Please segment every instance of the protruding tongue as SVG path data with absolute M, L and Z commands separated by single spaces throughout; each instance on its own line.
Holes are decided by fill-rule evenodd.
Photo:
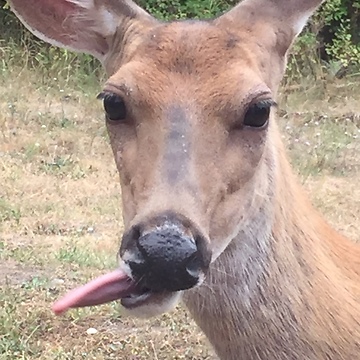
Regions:
M 70 308 L 92 306 L 110 302 L 127 296 L 135 289 L 135 285 L 127 275 L 122 271 L 118 269 L 110 273 L 101 276 L 80 287 L 72 290 L 54 304 L 52 310 L 58 315 L 66 311 Z

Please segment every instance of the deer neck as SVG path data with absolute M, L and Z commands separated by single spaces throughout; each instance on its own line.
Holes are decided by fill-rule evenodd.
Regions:
M 184 301 L 197 323 L 207 336 L 221 359 L 231 360 L 264 359 L 270 360 L 301 359 L 317 360 L 322 359 L 349 359 L 357 356 L 360 344 L 360 334 L 356 320 L 360 315 L 354 300 L 359 294 L 360 275 L 355 271 L 354 248 L 350 242 L 344 239 L 328 226 L 312 207 L 294 177 L 280 141 L 278 145 L 274 146 L 268 154 L 269 171 L 268 178 L 267 200 L 258 208 L 250 222 L 240 230 L 220 256 L 213 262 L 204 285 L 184 294 Z M 345 257 L 348 264 L 348 269 L 341 268 Z M 340 249 L 336 242 L 343 244 Z M 358 258 L 360 254 L 356 247 Z

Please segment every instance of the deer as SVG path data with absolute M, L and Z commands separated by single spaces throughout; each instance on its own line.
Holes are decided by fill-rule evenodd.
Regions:
M 182 301 L 221 360 L 353 360 L 360 357 L 360 248 L 333 229 L 312 205 L 290 165 L 276 120 L 276 97 L 285 69 L 289 49 L 309 18 L 321 4 L 321 0 L 244 0 L 213 20 L 159 21 L 130 0 L 10 0 L 10 6 L 23 24 L 39 38 L 53 45 L 92 55 L 101 61 L 108 77 L 98 98 L 102 100 L 110 142 L 121 183 L 124 230 L 118 253 L 119 267 L 71 291 L 53 305 L 53 312 L 60 314 L 73 307 L 90 306 L 118 300 L 128 314 L 138 317 L 156 316 L 169 311 Z

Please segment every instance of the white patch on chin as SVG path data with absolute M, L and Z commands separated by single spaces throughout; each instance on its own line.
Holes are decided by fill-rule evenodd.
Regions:
M 172 311 L 180 301 L 182 293 L 181 291 L 167 295 L 164 299 L 159 302 L 149 303 L 142 306 L 132 308 L 128 308 L 122 307 L 124 315 L 140 318 L 144 319 L 154 317 Z
M 129 316 L 140 318 L 149 318 L 163 314 L 169 312 L 174 309 L 181 299 L 182 291 L 177 291 L 179 292 L 170 293 L 162 299 L 161 300 L 157 299 L 153 302 L 146 303 L 137 307 L 129 308 L 122 307 L 122 311 L 124 315 Z M 122 258 L 119 256 L 119 268 L 123 270 L 129 277 L 133 279 L 131 270 L 129 266 L 126 262 L 130 260 L 136 262 L 136 260 L 133 256 L 129 251 L 125 251 Z M 201 276 L 200 283 L 204 282 L 204 276 Z

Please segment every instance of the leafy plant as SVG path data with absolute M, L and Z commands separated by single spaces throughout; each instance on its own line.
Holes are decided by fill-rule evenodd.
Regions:
M 352 64 L 360 64 L 360 1 L 338 0 L 332 0 L 324 3 L 320 17 L 324 24 L 323 29 L 325 30 L 322 32 L 329 35 L 325 38 L 324 47 L 327 54 L 331 60 L 337 60 L 341 62 L 343 66 L 347 67 Z
M 323 76 L 323 71 L 339 76 L 347 71 L 359 72 L 360 66 L 360 0 L 327 0 L 315 16 L 311 20 L 304 32 L 295 45 L 290 56 L 288 73 L 292 78 L 305 75 L 309 75 L 316 78 Z M 9 9 L 5 0 L 0 0 L 0 64 L 3 73 L 13 66 L 29 67 L 43 69 L 50 75 L 54 74 L 69 81 L 74 77 L 78 83 L 92 77 L 98 78 L 104 75 L 98 61 L 87 55 L 73 53 L 68 51 L 55 48 L 36 39 L 26 31 Z M 224 12 L 239 1 L 237 0 L 138 0 L 137 3 L 160 20 L 167 20 L 191 18 L 213 18 Z
M 212 18 L 224 12 L 238 1 L 231 0 L 190 0 L 186 1 L 180 0 L 139 0 L 137 3 L 158 18 L 166 20 L 174 19 L 197 18 Z

